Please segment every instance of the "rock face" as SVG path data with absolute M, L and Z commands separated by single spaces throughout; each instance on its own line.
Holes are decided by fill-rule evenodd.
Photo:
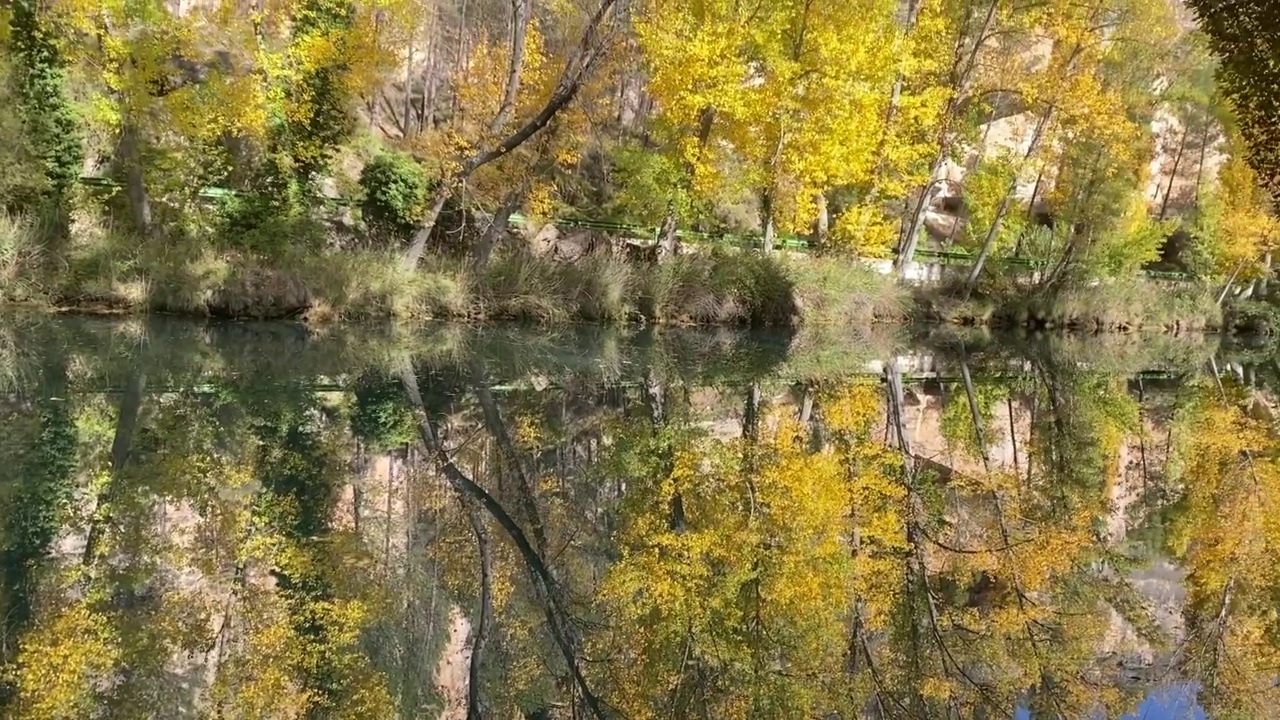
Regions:
M 615 242 L 604 233 L 599 231 L 586 229 L 575 229 L 559 235 L 550 252 L 550 257 L 555 260 L 565 262 L 576 262 L 590 255 L 611 254 Z
M 1149 166 L 1146 193 L 1153 214 L 1166 213 L 1168 217 L 1177 217 L 1178 212 L 1192 203 L 1201 189 L 1212 186 L 1227 158 L 1222 148 L 1220 128 L 1212 127 L 1206 132 L 1191 133 L 1167 107 L 1156 108 L 1149 130 L 1153 153 Z M 1025 155 L 1030 144 L 1039 118 L 1036 112 L 1011 112 L 979 127 L 981 143 L 967 149 L 962 163 L 946 162 L 935 177 L 940 189 L 926 210 L 926 226 L 929 238 L 935 246 L 944 245 L 950 240 L 964 237 L 964 213 L 957 207 L 963 196 L 962 188 L 964 179 L 979 162 L 1003 156 L 1020 157 Z M 1019 177 L 1013 192 L 1014 199 L 1025 203 L 1035 198 L 1038 207 L 1054 188 L 1054 178 L 1050 173 L 1039 177 L 1033 172 Z
M 553 224 L 547 222 L 531 234 L 527 240 L 527 246 L 533 254 L 540 257 L 545 256 L 553 252 L 560 237 L 559 229 Z
M 560 262 L 571 263 L 580 261 L 591 256 L 608 256 L 619 255 L 633 262 L 657 262 L 657 247 L 651 244 L 638 242 L 594 229 L 570 229 L 563 231 L 549 223 L 525 233 L 526 246 L 532 254 Z

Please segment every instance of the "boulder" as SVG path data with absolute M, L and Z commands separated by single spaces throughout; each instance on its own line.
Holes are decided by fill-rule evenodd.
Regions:
M 547 223 L 537 230 L 527 241 L 529 250 L 536 256 L 544 256 L 554 251 L 556 245 L 560 237 L 559 229 L 551 223 Z
M 575 229 L 559 236 L 554 244 L 551 255 L 553 259 L 563 262 L 576 262 L 590 255 L 607 255 L 612 253 L 614 244 L 611 238 L 599 231 L 588 229 Z

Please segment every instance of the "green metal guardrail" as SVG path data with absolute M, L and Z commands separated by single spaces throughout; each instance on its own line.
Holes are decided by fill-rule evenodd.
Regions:
M 663 230 L 659 227 L 569 216 L 554 219 L 550 222 L 558 227 L 591 229 L 627 235 L 631 238 L 657 244 Z M 708 233 L 699 231 L 678 229 L 676 234 L 681 241 L 697 244 L 715 245 L 755 250 L 763 250 L 763 237 L 757 234 Z M 939 250 L 916 250 L 914 257 L 921 262 L 932 262 L 943 265 L 971 265 L 976 257 L 968 252 Z M 988 263 L 996 266 L 1041 269 L 1048 266 L 1047 261 L 1016 257 L 990 258 Z M 807 252 L 811 249 L 808 240 L 797 235 L 780 234 L 775 239 L 774 248 Z M 223 200 L 238 197 L 240 193 L 226 188 L 204 187 L 197 191 L 197 197 L 207 200 Z M 1142 270 L 1147 278 L 1180 281 L 1192 281 L 1196 279 L 1194 274 L 1172 271 Z M 121 184 L 108 178 L 84 176 L 79 179 L 81 183 L 89 187 L 120 188 Z M 328 205 L 341 207 L 353 205 L 348 199 L 315 195 L 314 198 Z M 512 213 L 508 221 L 514 225 L 522 224 L 529 219 L 520 213 Z

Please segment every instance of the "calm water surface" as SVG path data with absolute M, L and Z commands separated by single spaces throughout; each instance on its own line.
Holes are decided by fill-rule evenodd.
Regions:
M 0 316 L 0 651 L 0 717 L 28 718 L 1253 718 L 1277 713 L 1280 471 L 1272 414 L 1277 367 L 1265 350 L 1221 348 L 1214 338 L 995 338 L 949 332 L 807 330 L 790 335 L 719 331 L 432 327 L 411 333 L 364 329 L 311 335 L 295 325 L 41 319 Z

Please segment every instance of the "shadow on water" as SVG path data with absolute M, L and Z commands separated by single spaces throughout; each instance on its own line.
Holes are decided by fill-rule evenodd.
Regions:
M 1280 543 L 1280 460 L 1274 427 L 1276 367 L 1263 352 L 1209 338 L 980 336 L 939 329 L 802 329 L 786 335 L 730 330 L 479 327 L 365 328 L 314 335 L 298 325 L 15 317 L 0 318 L 0 564 L 3 574 L 0 704 L 4 717 L 606 718 L 1103 718 L 1260 717 L 1275 713 L 1280 641 L 1273 619 L 1280 574 L 1269 569 Z

